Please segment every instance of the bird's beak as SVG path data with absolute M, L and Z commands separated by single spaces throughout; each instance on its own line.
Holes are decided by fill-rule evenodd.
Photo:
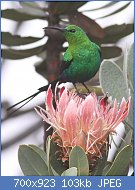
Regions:
M 58 30 L 62 32 L 66 31 L 66 29 L 57 27 L 49 26 L 47 27 L 42 28 L 45 30 L 51 29 L 56 30 Z

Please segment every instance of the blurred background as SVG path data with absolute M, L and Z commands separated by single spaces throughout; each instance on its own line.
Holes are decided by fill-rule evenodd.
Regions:
M 1 98 L 2 108 L 1 139 L 2 143 L 1 166 L 1 176 L 13 176 L 22 175 L 18 162 L 18 148 L 20 144 L 33 144 L 43 147 L 43 141 L 44 129 L 43 122 L 35 112 L 33 108 L 37 105 L 44 106 L 45 93 L 40 94 L 27 105 L 18 111 L 13 116 L 8 116 L 6 109 L 13 104 L 36 92 L 37 89 L 42 86 L 55 79 L 59 73 L 59 65 L 62 59 L 62 55 L 67 45 L 62 34 L 57 31 L 51 31 L 45 34 L 43 28 L 48 25 L 65 27 L 70 23 L 82 27 L 86 32 L 90 39 L 101 46 L 102 59 L 113 59 L 121 69 L 122 67 L 124 51 L 133 43 L 134 39 L 133 29 L 134 17 L 134 1 L 105 1 L 73 2 L 46 2 L 42 1 L 28 2 L 23 2 L 1 1 L 2 15 L 1 21 L 2 39 L 2 55 L 1 78 Z M 102 90 L 101 90 L 97 74 L 88 84 L 91 88 L 92 85 L 97 91 L 98 95 L 102 95 Z M 68 86 L 73 87 L 70 83 Z

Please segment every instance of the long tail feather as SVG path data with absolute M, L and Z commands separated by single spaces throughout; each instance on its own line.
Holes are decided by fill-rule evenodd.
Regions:
M 35 93 L 28 97 L 24 99 L 19 102 L 18 102 L 15 104 L 11 106 L 6 110 L 9 111 L 13 108 L 22 103 L 25 102 L 25 103 L 18 108 L 12 112 L 11 112 L 10 116 L 12 114 L 24 106 L 34 98 L 40 93 L 44 91 L 47 91 L 48 88 L 51 83 L 52 90 L 53 88 L 54 90 L 56 83 L 60 80 L 56 79 L 57 80 L 53 81 L 49 84 L 38 89 L 38 92 Z
M 10 113 L 9 112 L 8 117 L 12 115 L 16 112 L 23 107 L 35 97 L 34 95 L 33 97 L 32 97 L 22 105 Z M 8 107 L 8 109 L 9 109 L 9 108 Z
M 19 102 L 18 102 L 15 104 L 9 107 L 7 110 L 8 111 L 15 107 L 16 106 L 24 102 L 25 101 L 30 99 L 31 100 L 41 92 L 39 91 L 30 96 L 24 99 Z M 28 100 L 27 104 L 29 102 Z

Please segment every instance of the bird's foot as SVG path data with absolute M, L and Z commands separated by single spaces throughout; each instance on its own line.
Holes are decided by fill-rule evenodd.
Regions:
M 82 92 L 82 90 L 78 90 L 75 84 L 73 84 L 75 88 L 77 95 L 78 96 L 82 98 L 83 99 L 85 99 L 87 95 L 91 93 L 87 86 L 83 83 L 82 82 L 83 86 L 87 89 L 87 92 L 85 93 Z
M 86 89 L 88 92 L 89 95 L 91 92 L 85 83 L 82 83 L 82 84 Z

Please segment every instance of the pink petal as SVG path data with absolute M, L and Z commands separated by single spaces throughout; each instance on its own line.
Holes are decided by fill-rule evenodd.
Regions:
M 101 118 L 98 118 L 95 123 L 94 123 L 92 128 L 90 130 L 91 134 L 96 137 L 99 138 L 102 136 L 103 130 L 103 123 Z
M 69 145 L 70 144 L 71 146 L 71 142 L 68 132 L 64 130 L 60 130 L 59 129 L 58 134 L 61 138 L 64 146 Z
M 52 103 L 53 99 L 53 94 L 51 89 L 51 85 L 50 85 L 47 91 L 46 99 L 45 103 L 46 101 L 46 110 L 50 111 L 50 112 L 53 116 L 55 113 L 55 111 Z
M 115 121 L 113 128 L 114 129 L 126 118 L 129 112 L 131 103 L 131 97 L 129 97 L 129 99 L 127 103 L 126 104 L 125 110 L 124 110 L 122 115 L 121 113 L 121 116 L 116 120 L 118 121 Z
M 72 146 L 81 146 L 84 150 L 85 152 L 87 143 L 87 138 L 86 134 L 82 131 L 79 132 L 79 133 L 73 141 L 72 144 Z
M 114 101 L 113 108 L 111 108 L 107 114 L 106 120 L 108 124 L 110 124 L 115 120 L 118 110 L 118 106 L 116 98 Z
M 59 113 L 60 111 L 60 114 L 65 114 L 62 112 L 64 112 L 67 106 L 69 99 L 68 95 L 67 92 L 68 94 L 67 89 L 65 89 L 61 95 L 59 101 L 58 105 L 57 103 L 57 109 Z
M 100 116 L 99 109 L 99 103 L 97 99 L 97 95 L 94 93 L 92 93 L 92 94 L 94 101 L 94 106 L 95 112 L 95 116 L 98 117 Z
M 64 92 L 65 88 L 64 85 L 60 90 L 59 95 L 60 93 L 60 97 L 61 97 L 63 92 Z
M 123 113 L 125 117 L 126 117 L 129 111 L 130 103 L 131 99 L 130 97 L 128 102 L 127 103 L 124 97 L 121 102 L 120 109 L 119 107 L 118 115 L 116 117 L 114 122 L 117 122 L 121 117 L 124 118 L 123 115 Z M 125 112 L 126 110 L 126 114 L 124 114 Z M 123 120 L 124 120 L 124 119 L 123 118 Z
M 65 112 L 63 121 L 64 125 L 64 127 L 66 130 L 70 138 L 70 139 L 74 139 L 74 136 L 75 138 L 77 132 L 77 128 L 75 128 L 80 126 L 77 126 L 77 107 L 76 102 L 72 99 L 68 104 L 66 109 Z M 79 129 L 78 130 L 79 132 Z
M 44 121 L 45 121 L 49 124 L 51 125 L 52 124 L 49 119 L 46 115 L 47 115 L 47 113 L 43 113 L 43 111 L 46 112 L 45 110 L 42 109 L 44 108 L 38 107 L 40 110 L 40 111 L 36 108 L 34 108 L 37 113 L 43 120 Z
M 92 95 L 88 95 L 90 96 L 87 96 L 85 100 L 83 101 L 81 106 L 80 107 L 80 114 L 82 122 L 83 127 L 83 131 L 86 132 L 87 132 L 88 128 L 88 127 L 90 123 L 93 118 L 95 110 L 95 104 L 94 99 Z
M 107 108 L 108 102 L 108 98 L 109 97 L 105 96 L 100 100 L 100 109 L 104 110 L 102 111 L 104 112 Z

